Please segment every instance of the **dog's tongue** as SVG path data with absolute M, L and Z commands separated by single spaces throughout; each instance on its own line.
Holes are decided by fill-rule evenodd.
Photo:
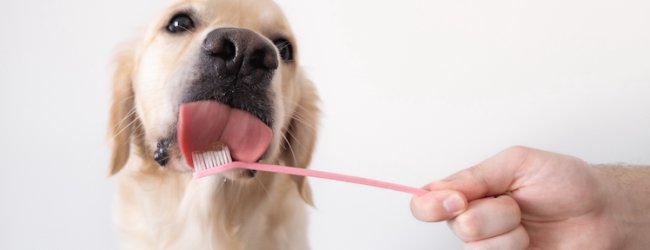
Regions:
M 194 167 L 192 157 L 192 152 L 201 152 L 214 150 L 220 145 L 228 145 L 233 160 L 248 162 L 254 162 L 258 160 L 270 144 L 272 133 L 272 129 L 260 120 L 249 113 L 242 110 L 232 108 L 222 103 L 211 101 L 201 101 L 182 104 L 179 111 L 178 132 L 178 139 L 181 152 L 189 166 Z

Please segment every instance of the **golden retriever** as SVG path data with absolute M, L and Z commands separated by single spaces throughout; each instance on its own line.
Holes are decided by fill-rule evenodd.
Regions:
M 177 0 L 140 37 L 125 45 L 116 56 L 117 67 L 113 79 L 114 89 L 110 120 L 110 135 L 112 142 L 111 174 L 117 177 L 115 220 L 120 233 L 122 249 L 209 249 L 232 250 L 240 249 L 273 250 L 308 249 L 307 230 L 307 208 L 311 201 L 310 189 L 304 178 L 284 175 L 240 170 L 222 175 L 193 180 L 191 162 L 180 150 L 182 142 L 177 139 L 180 106 L 194 102 L 212 102 L 245 112 L 272 131 L 271 141 L 256 158 L 250 160 L 305 168 L 309 164 L 315 143 L 318 118 L 318 97 L 313 85 L 299 68 L 296 42 L 288 23 L 277 5 L 269 0 Z M 199 117 L 200 121 L 211 122 L 213 117 Z

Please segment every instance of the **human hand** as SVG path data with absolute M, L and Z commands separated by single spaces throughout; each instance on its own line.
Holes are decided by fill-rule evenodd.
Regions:
M 466 249 L 622 249 L 627 231 L 621 227 L 616 214 L 622 211 L 620 207 L 621 202 L 615 201 L 618 189 L 604 172 L 574 157 L 522 147 L 513 147 L 502 152 L 473 167 L 459 172 L 443 180 L 428 184 L 425 188 L 431 191 L 423 195 L 414 197 L 411 202 L 412 214 L 420 220 L 430 222 L 447 220 L 450 227 L 463 242 Z

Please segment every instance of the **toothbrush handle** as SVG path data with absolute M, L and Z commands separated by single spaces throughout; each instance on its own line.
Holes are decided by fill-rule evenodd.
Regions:
M 371 186 L 403 192 L 418 195 L 424 195 L 427 191 L 423 189 L 406 186 L 398 184 L 360 177 L 321 171 L 316 170 L 299 168 L 276 165 L 255 163 L 233 162 L 223 166 L 210 168 L 202 171 L 196 172 L 193 177 L 197 178 L 217 174 L 235 168 L 242 168 L 261 171 L 303 176 L 307 176 L 332 180 L 347 182 Z

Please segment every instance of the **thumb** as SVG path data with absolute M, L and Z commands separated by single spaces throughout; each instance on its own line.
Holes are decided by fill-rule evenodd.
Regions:
M 467 201 L 463 194 L 457 191 L 451 190 L 442 190 L 438 191 L 432 191 L 422 195 L 417 195 L 412 198 L 411 203 L 411 209 L 413 216 L 422 221 L 431 222 L 436 222 L 450 219 L 462 213 L 467 208 Z

